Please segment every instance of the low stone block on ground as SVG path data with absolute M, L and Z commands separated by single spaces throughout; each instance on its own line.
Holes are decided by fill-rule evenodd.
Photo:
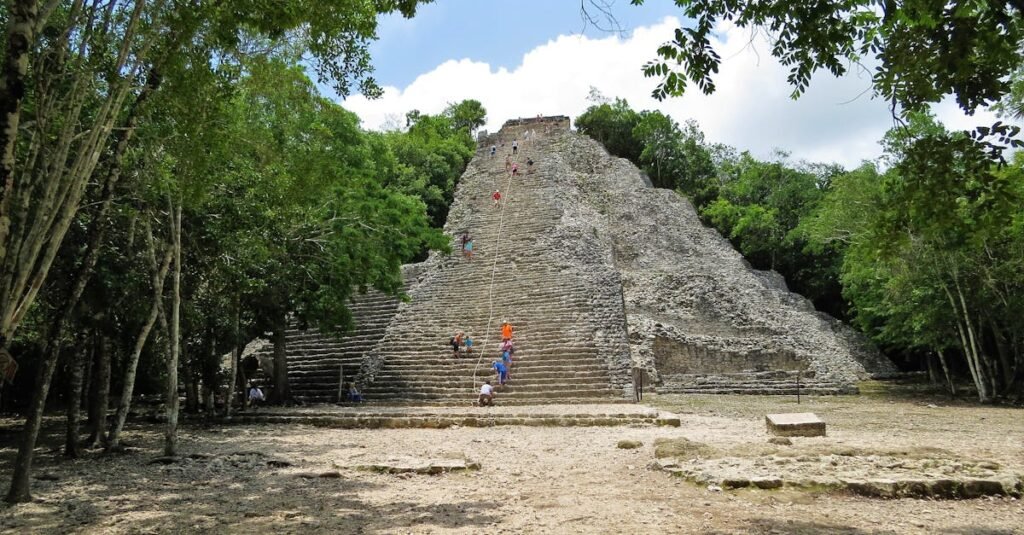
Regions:
M 812 413 L 786 413 L 784 414 L 772 414 L 766 415 L 766 423 L 768 432 L 776 436 L 790 437 L 794 436 L 809 437 L 826 436 L 826 424 L 816 415 Z
M 347 466 L 343 466 L 347 468 L 390 474 L 418 474 L 433 475 L 451 472 L 470 471 L 480 470 L 480 463 L 464 459 L 428 459 L 404 458 L 392 458 L 381 461 L 367 462 Z

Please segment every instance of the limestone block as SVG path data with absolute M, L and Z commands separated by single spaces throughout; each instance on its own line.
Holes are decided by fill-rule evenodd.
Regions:
M 813 413 L 787 413 L 785 414 L 772 414 L 766 415 L 766 424 L 769 433 L 778 436 L 802 436 L 807 437 L 826 436 L 826 427 L 825 422 L 820 419 Z

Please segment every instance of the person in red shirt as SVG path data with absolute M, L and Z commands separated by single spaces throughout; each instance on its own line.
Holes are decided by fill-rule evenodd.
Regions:
M 492 196 L 492 198 L 494 201 L 494 206 L 496 207 L 500 204 L 501 198 L 501 194 L 499 190 L 496 190 Z

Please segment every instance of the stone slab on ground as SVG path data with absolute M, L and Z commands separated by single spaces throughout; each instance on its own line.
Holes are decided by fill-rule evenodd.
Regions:
M 508 407 L 386 407 L 370 405 L 358 407 L 334 407 L 325 405 L 317 407 L 282 409 L 270 408 L 257 412 L 241 413 L 223 422 L 238 424 L 302 424 L 324 427 L 354 429 L 382 429 L 419 428 L 442 429 L 456 427 L 488 427 L 509 425 L 565 427 L 624 426 L 659 426 L 678 427 L 682 424 L 678 415 L 639 405 L 551 405 Z
M 948 459 L 912 459 L 873 455 L 866 457 L 804 455 L 799 457 L 771 456 L 757 459 L 732 457 L 686 460 L 667 458 L 657 459 L 649 465 L 649 469 L 665 471 L 699 485 L 708 485 L 728 490 L 746 488 L 771 489 L 786 487 L 797 490 L 820 491 L 843 491 L 866 497 L 889 498 L 969 499 L 985 496 L 1008 496 L 1018 498 L 1024 495 L 1024 475 L 1000 468 L 989 469 L 990 463 Z
M 423 459 L 408 457 L 399 457 L 378 461 L 348 465 L 338 465 L 339 467 L 390 474 L 414 474 L 433 475 L 451 472 L 472 471 L 480 470 L 480 463 L 464 459 Z
M 826 435 L 826 424 L 816 415 L 812 413 L 786 413 L 784 414 L 772 414 L 766 415 L 766 423 L 768 432 L 774 435 L 790 437 L 791 436 L 814 437 Z

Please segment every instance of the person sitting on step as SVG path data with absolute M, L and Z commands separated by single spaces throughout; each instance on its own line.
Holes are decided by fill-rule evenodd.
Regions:
M 346 396 L 347 401 L 352 402 L 363 402 L 363 398 L 361 394 L 354 383 L 349 383 L 349 387 Z
M 248 400 L 250 405 L 254 407 L 264 402 L 266 398 L 262 390 L 251 382 L 249 382 L 248 387 Z
M 482 407 L 483 406 L 492 406 L 494 397 L 494 390 L 489 381 L 485 381 L 481 388 L 478 400 L 478 405 Z

